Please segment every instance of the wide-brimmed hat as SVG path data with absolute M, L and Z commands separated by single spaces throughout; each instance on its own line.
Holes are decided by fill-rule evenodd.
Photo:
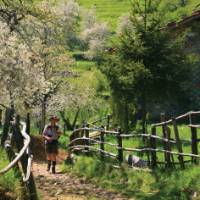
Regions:
M 52 120 L 59 121 L 59 119 L 56 115 L 52 115 L 49 119 L 51 121 Z

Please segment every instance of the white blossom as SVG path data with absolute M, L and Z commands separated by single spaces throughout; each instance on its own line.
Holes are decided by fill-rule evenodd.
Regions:
M 124 33 L 124 32 L 128 32 L 132 31 L 134 26 L 133 25 L 130 19 L 130 15 L 128 14 L 126 15 L 124 15 L 119 18 L 119 22 L 117 28 L 117 34 L 120 35 Z

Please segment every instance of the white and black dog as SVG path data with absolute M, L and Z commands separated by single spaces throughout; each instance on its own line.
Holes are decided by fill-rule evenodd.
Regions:
M 147 161 L 142 160 L 140 157 L 133 155 L 127 155 L 126 158 L 126 160 L 131 167 L 146 168 L 147 166 Z

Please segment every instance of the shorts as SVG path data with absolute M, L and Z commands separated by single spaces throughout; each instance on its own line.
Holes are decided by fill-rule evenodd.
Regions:
M 49 143 L 50 142 L 46 142 L 45 148 L 46 146 L 45 150 L 46 148 L 46 153 L 49 154 L 53 154 L 51 153 L 56 154 L 58 154 L 58 141 L 57 140 L 53 140 L 53 141 Z

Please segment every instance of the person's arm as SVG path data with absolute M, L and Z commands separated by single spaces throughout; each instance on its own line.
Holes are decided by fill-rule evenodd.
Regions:
M 56 137 L 55 135 L 56 139 L 60 139 L 59 138 L 61 135 L 62 134 L 60 130 L 60 127 L 58 125 L 56 132 Z
M 50 138 L 47 134 L 48 128 L 48 126 L 45 126 L 44 130 L 42 135 L 46 140 L 51 141 L 51 136 Z

